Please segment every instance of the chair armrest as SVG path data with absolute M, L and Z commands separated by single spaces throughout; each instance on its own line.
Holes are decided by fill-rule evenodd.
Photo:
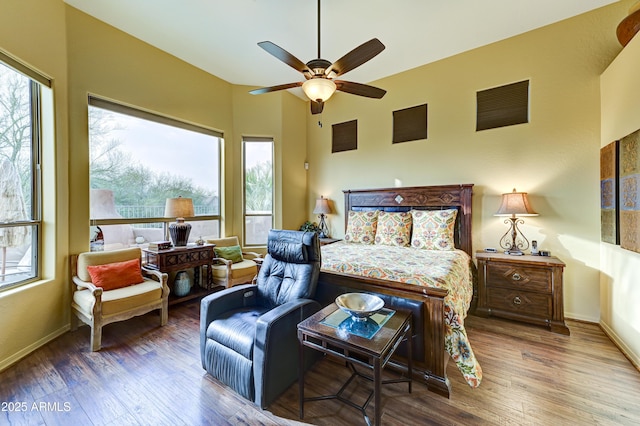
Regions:
M 230 286 L 230 282 L 232 275 L 232 266 L 233 262 L 230 260 L 222 258 L 213 258 L 211 261 L 211 265 L 215 265 L 217 264 L 220 266 L 225 266 L 225 270 L 226 270 L 224 279 L 223 284 L 225 288 L 229 288 Z
M 217 258 L 217 257 L 211 259 L 212 264 L 215 263 L 220 263 L 225 265 L 228 267 L 230 267 L 231 266 L 233 262 L 227 259 L 221 258 Z
M 317 301 L 309 299 L 298 299 L 293 301 L 277 306 L 265 313 L 257 319 L 257 339 L 260 339 L 260 336 L 268 337 L 269 329 L 275 327 L 279 326 L 290 320 L 295 321 L 294 327 L 297 331 L 297 324 L 322 308 Z
M 257 258 L 262 258 L 262 256 L 260 253 L 254 252 L 242 252 L 243 257 L 250 260 L 253 260 Z
M 211 322 L 225 312 L 247 306 L 251 306 L 255 304 L 257 299 L 257 285 L 247 284 L 237 286 L 216 292 L 205 297 L 201 300 L 200 317 L 200 325 L 201 359 L 203 363 L 203 368 L 207 369 L 204 364 L 204 352 L 206 340 L 206 332 L 208 327 Z
M 92 282 L 89 282 L 81 280 L 78 276 L 73 276 L 72 279 L 74 284 L 79 288 L 85 288 L 91 291 L 94 296 L 99 294 L 101 295 L 103 291 L 104 290 L 100 287 L 95 286 Z
M 157 270 L 149 268 L 145 266 L 142 266 L 141 269 L 142 275 L 145 276 L 152 278 L 155 277 L 159 282 L 163 282 L 166 279 L 168 279 L 168 275 L 167 273 L 163 273 Z
M 143 265 L 141 268 L 142 275 L 147 277 L 154 278 L 162 284 L 163 291 L 162 296 L 164 297 L 169 295 L 168 278 L 168 274 L 159 271 L 154 269 L 149 268 Z
M 297 324 L 321 309 L 321 305 L 317 301 L 309 299 L 298 299 L 276 307 L 259 317 L 256 326 L 256 335 L 254 347 L 254 382 L 256 390 L 256 404 L 264 409 L 278 396 L 295 381 L 298 376 L 299 343 L 297 337 Z M 308 366 L 320 356 L 320 352 L 314 351 L 318 356 L 314 358 L 305 357 Z

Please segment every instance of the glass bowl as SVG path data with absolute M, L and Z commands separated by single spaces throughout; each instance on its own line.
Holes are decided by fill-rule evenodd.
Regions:
M 371 294 L 363 293 L 346 293 L 339 296 L 335 299 L 335 303 L 340 309 L 349 314 L 354 321 L 366 321 L 369 317 L 377 312 L 384 307 L 384 301 L 379 297 Z

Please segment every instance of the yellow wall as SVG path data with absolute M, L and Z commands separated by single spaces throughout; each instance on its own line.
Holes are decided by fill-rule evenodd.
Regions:
M 306 122 L 308 115 L 309 102 L 303 102 L 300 98 L 289 95 L 283 98 L 282 136 L 286 143 L 282 153 L 282 168 L 276 168 L 282 175 L 282 202 L 281 206 L 282 224 L 281 229 L 298 229 L 307 219 L 308 212 L 306 204 L 307 192 L 307 172 L 303 166 L 307 159 L 306 132 Z
M 68 329 L 69 322 L 66 257 L 68 244 L 68 189 L 67 156 L 68 151 L 67 76 L 64 5 L 62 1 L 20 0 L 3 0 L 0 9 L 0 49 L 15 58 L 52 79 L 53 91 L 45 90 L 43 102 L 45 110 L 44 117 L 43 165 L 44 205 L 43 229 L 45 242 L 42 259 L 42 280 L 28 285 L 0 293 L 0 370 Z M 55 106 L 55 122 L 50 114 Z
M 601 259 L 600 290 L 601 325 L 636 365 L 640 367 L 640 294 L 640 254 L 625 250 L 616 245 L 601 243 L 600 247 Z M 602 116 L 602 131 L 601 146 L 604 146 L 633 132 L 640 129 L 640 89 L 637 83 L 640 66 L 640 38 L 635 37 L 624 49 L 601 76 Z
M 493 216 L 499 205 L 500 194 L 516 188 L 529 193 L 533 208 L 541 215 L 525 219 L 524 234 L 567 263 L 564 278 L 564 303 L 566 316 L 595 322 L 599 321 L 599 185 L 600 109 L 599 76 L 621 48 L 614 35 L 617 23 L 626 13 L 626 8 L 614 5 L 515 37 L 371 83 L 388 91 L 382 100 L 374 100 L 338 93 L 327 102 L 322 115 L 323 128 L 314 119 L 308 122 L 308 147 L 310 166 L 308 208 L 312 208 L 315 197 L 323 195 L 335 201 L 338 213 L 330 216 L 330 227 L 334 236 L 344 235 L 343 189 L 463 183 L 475 183 L 473 202 L 473 248 L 498 247 L 499 239 L 506 230 L 503 219 Z M 475 131 L 475 91 L 530 79 L 530 123 L 479 132 Z M 428 103 L 428 139 L 392 145 L 392 111 Z M 358 119 L 358 150 L 331 154 L 331 124 Z M 363 66 L 376 67 L 375 58 Z M 426 40 L 421 42 L 434 43 L 438 40 Z

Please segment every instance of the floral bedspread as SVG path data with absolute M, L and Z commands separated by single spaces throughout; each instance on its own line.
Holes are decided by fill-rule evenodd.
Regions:
M 403 282 L 418 285 L 445 289 L 450 291 L 444 300 L 445 324 L 445 349 L 449 353 L 470 386 L 474 388 L 480 385 L 482 377 L 482 370 L 476 359 L 468 339 L 464 325 L 464 321 L 473 295 L 473 289 L 469 257 L 463 250 L 445 251 L 436 251 L 404 247 L 357 244 L 342 241 L 322 246 L 322 270 Z

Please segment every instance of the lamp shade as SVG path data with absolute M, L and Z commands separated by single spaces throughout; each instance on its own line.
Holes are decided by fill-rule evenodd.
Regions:
M 186 198 L 178 197 L 176 198 L 167 198 L 165 206 L 165 217 L 176 218 L 176 223 L 171 223 L 169 226 L 169 230 L 174 246 L 186 246 L 188 241 L 189 236 L 192 226 L 184 221 L 184 217 L 194 217 L 194 206 L 191 198 Z
M 537 216 L 538 214 L 531 207 L 526 192 L 517 192 L 514 187 L 513 192 L 502 194 L 501 204 L 498 210 L 495 214 L 495 216 Z
M 321 196 L 320 198 L 316 200 L 316 204 L 313 211 L 313 214 L 329 214 L 331 213 L 331 209 L 328 202 L 328 199 L 326 199 Z
M 194 217 L 194 209 L 193 202 L 191 198 L 186 198 L 179 197 L 175 198 L 168 198 L 166 199 L 164 216 L 167 217 L 174 218 Z
M 307 80 L 303 83 L 302 88 L 304 92 L 310 100 L 315 101 L 320 101 L 324 102 L 328 100 L 333 94 L 336 90 L 336 84 L 332 80 L 324 78 L 314 78 Z

